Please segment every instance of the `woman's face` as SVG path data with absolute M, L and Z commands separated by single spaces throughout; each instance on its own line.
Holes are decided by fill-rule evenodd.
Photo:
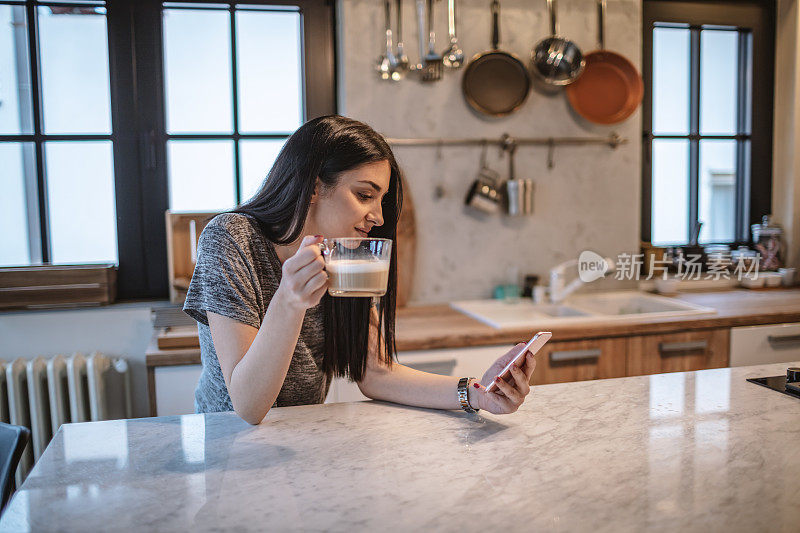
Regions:
M 380 226 L 384 223 L 381 202 L 388 189 L 390 182 L 390 166 L 387 160 L 365 164 L 340 174 L 340 180 L 337 186 L 330 191 L 320 187 L 313 196 L 309 218 L 315 231 L 327 238 L 346 237 L 366 237 L 373 226 Z

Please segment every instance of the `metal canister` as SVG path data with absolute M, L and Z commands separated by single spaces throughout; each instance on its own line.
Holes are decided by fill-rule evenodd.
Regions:
M 510 179 L 505 182 L 506 201 L 507 213 L 512 216 L 519 216 L 533 213 L 533 192 L 534 190 L 533 181 L 529 179 Z

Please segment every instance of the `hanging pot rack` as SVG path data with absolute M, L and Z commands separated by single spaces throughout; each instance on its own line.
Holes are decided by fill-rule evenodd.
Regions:
M 498 138 L 386 138 L 387 143 L 394 146 L 405 146 L 410 147 L 433 146 L 437 147 L 450 146 L 478 146 L 497 145 L 506 152 L 514 147 L 524 145 L 531 145 L 548 146 L 548 158 L 547 165 L 550 170 L 554 167 L 554 148 L 558 145 L 608 145 L 612 150 L 629 141 L 625 138 L 620 137 L 617 133 L 613 132 L 608 137 L 515 137 L 505 134 Z

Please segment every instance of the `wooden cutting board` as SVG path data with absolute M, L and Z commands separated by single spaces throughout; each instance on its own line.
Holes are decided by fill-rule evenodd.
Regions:
M 398 280 L 397 307 L 405 307 L 408 302 L 412 289 L 416 259 L 416 225 L 414 207 L 409 187 L 406 180 L 402 177 L 403 191 L 403 205 L 397 229 Z
M 157 348 L 162 349 L 189 348 L 199 348 L 199 339 L 197 325 L 192 326 L 176 326 L 163 328 L 157 335 Z

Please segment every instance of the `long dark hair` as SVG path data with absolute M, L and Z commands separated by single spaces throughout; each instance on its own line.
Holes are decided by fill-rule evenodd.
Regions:
M 318 177 L 323 187 L 330 189 L 338 185 L 341 173 L 368 163 L 386 160 L 390 166 L 390 185 L 382 200 L 383 225 L 371 227 L 370 237 L 390 238 L 393 242 L 387 292 L 380 300 L 378 357 L 385 364 L 391 367 L 392 355 L 396 353 L 395 334 L 395 317 L 397 282 L 397 253 L 396 230 L 402 206 L 402 189 L 399 167 L 390 148 L 382 136 L 364 123 L 337 115 L 330 115 L 311 120 L 294 132 L 285 143 L 263 184 L 254 197 L 231 212 L 247 214 L 255 218 L 265 237 L 274 243 L 286 246 L 299 238 L 305 222 Z M 332 297 L 326 293 L 322 298 L 325 342 L 324 369 L 329 374 L 341 377 L 348 376 L 355 381 L 361 381 L 365 375 L 369 340 L 370 298 Z

